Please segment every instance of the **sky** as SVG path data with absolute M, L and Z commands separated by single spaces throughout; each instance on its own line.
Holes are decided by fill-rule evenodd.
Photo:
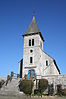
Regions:
M 33 12 L 35 8 L 35 15 L 36 19 L 39 29 L 43 36 L 45 40 L 44 44 L 44 48 L 43 46 L 45 52 L 55 59 L 58 66 L 60 70 L 61 74 L 65 74 L 66 72 L 66 0 L 0 0 L 0 76 L 7 76 L 11 71 L 15 71 L 13 72 L 18 73 L 19 63 L 20 59 L 24 58 L 23 57 L 23 52 L 24 40 L 22 36 L 21 35 L 26 32 L 31 21 L 33 16 Z

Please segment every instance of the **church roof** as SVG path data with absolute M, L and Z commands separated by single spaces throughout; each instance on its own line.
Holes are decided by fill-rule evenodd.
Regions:
M 39 30 L 36 22 L 35 16 L 33 16 L 33 18 L 26 32 L 26 34 L 36 33 L 40 31 Z
M 39 34 L 43 41 L 44 41 L 44 39 L 40 31 L 39 30 L 39 29 L 36 22 L 35 16 L 33 16 L 33 18 L 27 30 L 22 36 L 26 36 Z

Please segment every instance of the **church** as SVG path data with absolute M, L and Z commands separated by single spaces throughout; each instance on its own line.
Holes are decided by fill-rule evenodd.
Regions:
M 30 78 L 35 80 L 36 79 L 34 78 L 39 79 L 44 76 L 53 75 L 59 75 L 60 73 L 60 71 L 56 63 L 55 59 L 54 59 L 49 55 L 45 52 L 44 53 L 43 46 L 44 39 L 43 37 L 41 32 L 40 32 L 38 27 L 37 24 L 35 17 L 34 15 L 33 18 L 25 34 L 23 35 L 24 39 L 24 44 L 23 55 L 23 59 L 20 60 L 19 65 L 19 70 L 20 78 L 30 79 Z
M 6 85 L 7 77 L 4 78 L 2 77 L 0 77 L 0 82 L 3 78 L 4 80 L 5 82 L 4 84 L 0 90 L 0 95 L 21 95 L 21 94 L 18 87 L 19 83 L 19 82 L 21 79 L 32 80 L 34 82 L 34 86 L 33 90 L 38 89 L 38 85 L 39 79 L 47 79 L 48 81 L 48 86 L 49 86 L 46 91 L 48 92 L 49 91 L 51 90 L 50 86 L 52 85 L 54 89 L 54 94 L 58 93 L 57 92 L 57 85 L 61 84 L 62 85 L 62 89 L 66 89 L 66 74 L 60 74 L 60 71 L 56 63 L 55 59 L 48 55 L 43 49 L 44 38 L 43 37 L 41 32 L 40 32 L 36 22 L 35 16 L 33 16 L 33 18 L 27 30 L 23 36 L 24 40 L 23 58 L 23 60 L 22 58 L 19 62 L 19 74 L 18 79 L 13 77 L 12 81 L 9 81 L 7 85 L 6 87 Z M 20 79 L 19 77 L 20 75 Z M 50 87 L 50 90 L 49 89 Z

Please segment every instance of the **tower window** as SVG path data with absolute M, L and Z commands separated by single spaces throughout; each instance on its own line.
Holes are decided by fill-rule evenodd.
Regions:
M 34 39 L 32 39 L 32 46 L 34 46 Z
M 33 58 L 31 56 L 30 58 L 30 63 L 34 62 L 33 61 Z
M 48 66 L 48 61 L 46 59 L 46 66 Z
M 29 46 L 31 46 L 31 40 L 29 40 Z

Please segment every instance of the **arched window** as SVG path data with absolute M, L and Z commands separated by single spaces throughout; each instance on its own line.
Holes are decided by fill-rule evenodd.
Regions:
M 33 57 L 30 57 L 30 63 L 33 63 Z
M 34 46 L 34 39 L 32 39 L 32 46 Z
M 35 70 L 33 69 L 29 70 L 28 71 L 28 79 L 30 79 L 31 78 L 32 80 L 35 76 Z
M 31 40 L 29 40 L 29 46 L 31 46 Z
M 46 66 L 48 66 L 48 61 L 46 59 Z

